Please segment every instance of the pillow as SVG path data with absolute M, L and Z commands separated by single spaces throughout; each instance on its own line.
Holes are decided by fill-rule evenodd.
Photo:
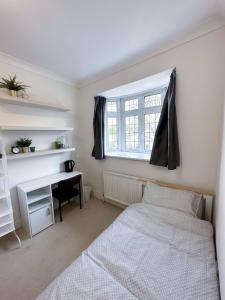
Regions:
M 200 203 L 202 196 L 199 194 L 192 192 L 183 190 L 179 190 L 160 186 L 152 183 L 148 183 L 145 187 L 142 202 L 157 206 L 178 210 L 190 215 L 196 216 L 199 208 Z

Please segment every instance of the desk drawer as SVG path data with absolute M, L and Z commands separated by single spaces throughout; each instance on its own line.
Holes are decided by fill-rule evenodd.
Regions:
M 30 219 L 32 234 L 32 236 L 38 233 L 46 228 L 52 224 L 53 224 L 53 220 L 52 213 L 51 204 L 50 204 L 30 214 Z

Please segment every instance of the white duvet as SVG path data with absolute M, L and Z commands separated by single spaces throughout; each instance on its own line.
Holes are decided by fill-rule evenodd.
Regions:
M 65 300 L 74 299 L 152 299 L 169 300 L 184 299 L 210 300 L 219 299 L 217 272 L 213 239 L 213 230 L 210 223 L 188 215 L 178 211 L 142 203 L 130 206 L 118 217 L 110 227 L 106 230 L 82 253 L 80 257 L 57 278 L 49 286 L 38 298 L 39 300 L 50 299 L 61 299 Z

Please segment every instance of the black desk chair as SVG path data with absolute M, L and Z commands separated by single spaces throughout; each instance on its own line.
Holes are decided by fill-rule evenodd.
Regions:
M 58 187 L 52 190 L 52 194 L 54 198 L 58 199 L 59 203 L 60 221 L 61 223 L 62 221 L 62 211 L 61 204 L 67 201 L 70 202 L 70 199 L 78 195 L 80 196 L 80 209 L 82 209 L 82 200 L 81 193 L 82 195 L 81 186 L 81 175 L 79 175 L 69 179 L 61 181 L 58 183 Z M 76 185 L 77 187 L 75 188 L 74 186 Z

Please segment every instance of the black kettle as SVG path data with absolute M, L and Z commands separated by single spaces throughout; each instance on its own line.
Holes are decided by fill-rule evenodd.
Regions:
M 72 160 L 68 160 L 64 162 L 65 168 L 65 172 L 72 172 L 75 165 L 75 162 Z

